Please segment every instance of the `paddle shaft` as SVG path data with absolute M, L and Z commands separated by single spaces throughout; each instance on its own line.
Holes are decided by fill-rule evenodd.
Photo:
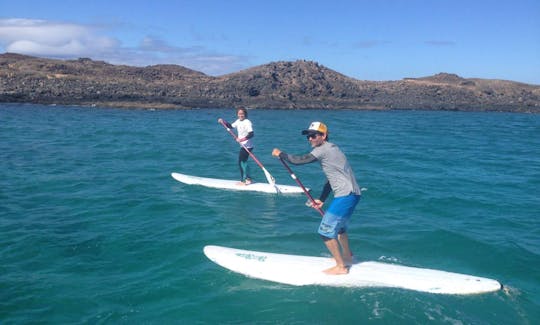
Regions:
M 275 184 L 275 180 L 273 177 L 266 169 L 262 164 L 248 148 L 243 144 L 239 142 L 238 142 L 238 138 L 230 128 L 226 125 L 224 121 L 219 122 L 229 133 L 242 147 L 261 168 L 265 174 L 266 177 L 269 183 L 273 185 Z
M 286 162 L 280 157 L 279 158 L 279 159 L 284 166 L 288 171 L 290 175 L 302 189 L 306 195 L 312 203 L 317 211 L 322 215 L 320 216 L 324 216 L 324 211 L 320 208 L 316 207 L 317 205 L 316 201 L 295 174 Z

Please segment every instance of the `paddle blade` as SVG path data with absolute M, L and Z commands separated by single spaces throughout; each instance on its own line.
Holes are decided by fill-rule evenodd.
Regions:
M 264 168 L 262 168 L 266 178 L 269 184 L 273 185 L 274 187 L 275 185 L 275 180 L 273 176 L 263 167 Z

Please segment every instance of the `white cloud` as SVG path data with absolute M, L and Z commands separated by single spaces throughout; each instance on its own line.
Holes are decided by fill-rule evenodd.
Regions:
M 22 19 L 0 19 L 0 42 L 7 52 L 12 52 L 24 54 L 63 57 L 91 55 L 95 53 L 102 53 L 108 51 L 117 47 L 119 42 L 113 38 L 100 36 L 96 35 L 93 29 L 87 26 L 68 23 L 49 22 L 44 20 Z
M 6 47 L 7 52 L 19 53 L 36 55 L 59 56 L 84 55 L 85 51 L 85 46 L 76 40 L 72 40 L 67 43 L 62 44 L 55 46 L 45 44 L 38 42 L 26 40 L 22 40 L 13 42 Z
M 102 60 L 115 64 L 122 64 L 142 66 L 158 64 L 177 64 L 212 75 L 219 75 L 237 71 L 246 67 L 247 61 L 244 57 L 214 53 L 201 46 L 183 47 L 174 46 L 158 37 L 150 36 L 142 36 L 139 46 L 133 47 L 123 47 L 119 40 L 111 36 L 103 35 L 104 31 L 96 26 L 34 19 L 14 18 L 12 19 L 0 19 L 0 49 L 4 48 L 4 51 L 43 57 L 64 58 L 68 59 L 72 58 L 87 57 L 97 60 Z

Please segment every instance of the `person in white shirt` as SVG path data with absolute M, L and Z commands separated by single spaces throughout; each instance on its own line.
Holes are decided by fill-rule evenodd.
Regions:
M 240 171 L 240 183 L 244 185 L 248 185 L 252 183 L 249 171 L 249 166 L 247 162 L 249 154 L 244 147 L 251 152 L 253 149 L 253 143 L 252 139 L 254 135 L 253 128 L 251 121 L 248 118 L 248 113 L 245 107 L 239 107 L 237 110 L 237 115 L 238 119 L 231 124 L 227 122 L 220 118 L 218 121 L 219 123 L 223 123 L 229 128 L 235 128 L 237 131 L 237 142 L 242 145 L 239 152 L 238 159 L 238 163 Z

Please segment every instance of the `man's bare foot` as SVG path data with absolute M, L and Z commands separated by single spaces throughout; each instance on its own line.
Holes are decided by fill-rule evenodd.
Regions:
M 341 266 L 337 265 L 333 267 L 325 270 L 323 271 L 325 274 L 332 275 L 341 275 L 348 274 L 349 270 L 350 269 L 346 266 Z
M 235 183 L 240 186 L 244 186 L 247 185 L 243 182 L 242 181 Z

